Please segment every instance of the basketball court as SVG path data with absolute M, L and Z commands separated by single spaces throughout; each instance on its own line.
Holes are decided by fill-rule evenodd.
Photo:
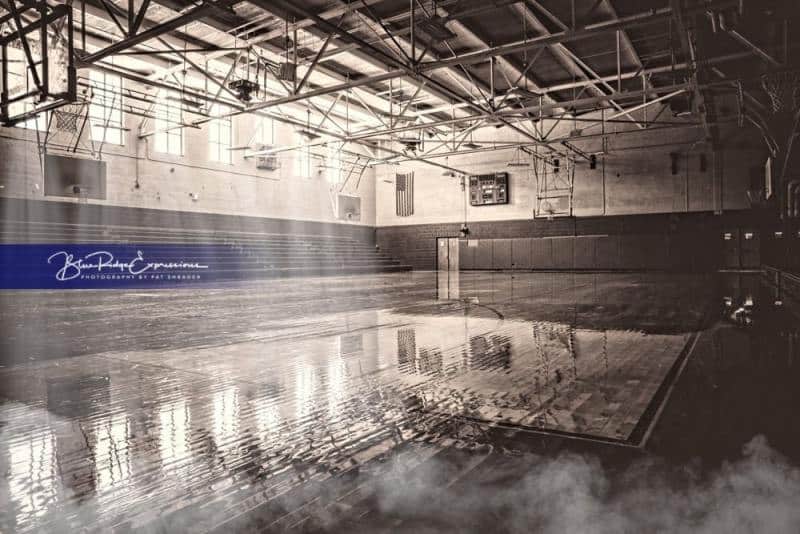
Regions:
M 788 0 L 98 0 L 0 2 L 0 533 L 11 532 L 414 532 L 599 532 L 800 532 L 800 396 L 800 157 L 795 141 L 800 123 L 800 8 Z

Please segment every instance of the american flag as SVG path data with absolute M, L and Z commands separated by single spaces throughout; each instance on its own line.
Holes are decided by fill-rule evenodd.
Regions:
M 414 172 L 404 174 L 396 174 L 396 215 L 405 217 L 413 214 L 414 210 L 413 194 L 414 192 Z

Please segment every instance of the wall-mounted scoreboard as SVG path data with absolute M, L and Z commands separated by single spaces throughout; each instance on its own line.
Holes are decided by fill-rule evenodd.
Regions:
M 498 172 L 498 173 L 470 176 L 469 180 L 470 198 L 470 205 L 475 206 L 480 206 L 504 204 L 508 204 L 509 200 L 509 176 L 507 172 Z

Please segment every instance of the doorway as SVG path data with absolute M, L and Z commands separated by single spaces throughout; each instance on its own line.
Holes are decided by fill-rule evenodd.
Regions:
M 437 238 L 437 295 L 439 299 L 451 300 L 459 298 L 459 238 L 446 237 L 448 238 Z
M 437 238 L 437 270 L 442 271 L 459 271 L 459 238 L 451 238 Z

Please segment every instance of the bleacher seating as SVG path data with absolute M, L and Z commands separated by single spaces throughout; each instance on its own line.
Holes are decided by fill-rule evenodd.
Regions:
M 213 260 L 217 271 L 222 271 L 224 279 L 256 279 L 295 276 L 308 276 L 396 272 L 410 269 L 368 243 L 349 237 L 326 235 L 298 235 L 243 232 L 221 232 L 210 230 L 188 230 L 145 227 L 103 226 L 80 224 L 69 224 L 6 220 L 0 223 L 0 244 L 127 244 L 147 246 L 150 251 L 159 251 L 168 255 L 174 252 L 183 261 Z

